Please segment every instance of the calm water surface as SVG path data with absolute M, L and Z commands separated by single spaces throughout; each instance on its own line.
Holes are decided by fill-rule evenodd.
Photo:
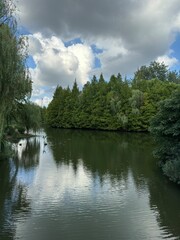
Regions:
M 149 135 L 143 134 L 127 134 L 111 132 L 106 132 L 59 130 L 55 129 L 40 133 L 39 137 L 28 140 L 21 140 L 22 145 L 14 145 L 18 155 L 8 161 L 0 161 L 0 240 L 7 240 L 15 239 L 22 240 L 92 240 L 149 239 L 180 239 L 180 188 L 170 182 L 162 176 L 152 156 L 153 144 Z M 43 135 L 48 137 L 44 140 Z

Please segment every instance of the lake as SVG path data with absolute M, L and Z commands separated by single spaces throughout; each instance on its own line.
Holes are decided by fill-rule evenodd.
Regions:
M 162 174 L 152 154 L 154 147 L 153 141 L 149 134 L 94 131 L 47 129 L 29 140 L 22 140 L 13 146 L 16 153 L 11 159 L 0 161 L 0 240 L 7 240 L 15 239 L 22 240 L 111 240 L 130 239 L 134 240 L 149 239 L 180 239 L 180 187 L 170 182 Z

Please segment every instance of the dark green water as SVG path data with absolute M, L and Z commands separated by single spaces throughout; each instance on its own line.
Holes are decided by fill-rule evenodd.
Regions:
M 162 176 L 152 156 L 153 145 L 150 136 L 145 134 L 128 134 L 111 132 L 104 132 L 60 130 L 55 129 L 40 133 L 39 137 L 28 140 L 21 140 L 22 145 L 14 145 L 19 155 L 7 161 L 0 161 L 0 240 L 8 240 L 12 239 L 25 240 L 110 240 L 130 239 L 134 240 L 149 239 L 180 239 L 180 188 L 170 182 Z M 41 136 L 48 135 L 46 140 Z M 46 147 L 44 141 L 48 142 Z

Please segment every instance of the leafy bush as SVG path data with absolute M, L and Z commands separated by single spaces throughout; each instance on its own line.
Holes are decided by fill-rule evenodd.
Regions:
M 173 93 L 172 97 L 161 102 L 158 112 L 151 122 L 150 130 L 154 136 L 157 143 L 157 148 L 155 152 L 155 156 L 160 160 L 160 165 L 165 175 L 167 175 L 171 180 L 180 184 L 180 89 Z
M 180 158 L 178 159 L 177 159 L 173 161 L 171 160 L 172 161 L 168 161 L 163 165 L 162 169 L 165 175 L 169 177 L 170 179 L 171 180 L 178 183 L 179 185 L 180 183 Z

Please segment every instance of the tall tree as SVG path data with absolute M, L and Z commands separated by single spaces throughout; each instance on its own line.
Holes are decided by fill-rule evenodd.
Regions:
M 12 15 L 12 8 L 10 7 L 13 1 L 3 0 L 0 4 L 0 144 L 2 140 L 7 117 L 11 111 L 15 106 L 17 102 L 21 102 L 29 96 L 31 92 L 31 82 L 28 71 L 25 64 L 26 59 L 27 55 L 27 51 L 26 40 L 22 37 L 18 37 L 16 33 L 16 22 Z
M 47 123 L 52 127 L 62 127 L 60 123 L 59 124 L 57 123 L 58 121 L 59 112 L 61 111 L 60 108 L 62 104 L 61 99 L 63 102 L 63 91 L 62 87 L 57 86 L 57 87 L 54 93 L 53 99 L 48 106 L 46 116 Z
M 80 93 L 76 80 L 74 81 L 76 82 L 74 82 L 71 94 L 71 108 L 72 106 L 71 115 L 71 126 L 75 128 L 77 127 L 79 120 L 80 111 L 79 106 L 79 101 Z
M 167 75 L 168 71 L 167 66 L 163 63 L 161 63 L 154 61 L 152 62 L 151 62 L 149 66 L 145 66 L 145 65 L 140 67 L 135 73 L 134 78 L 136 80 L 145 80 L 158 79 L 162 81 L 168 80 L 167 79 Z

